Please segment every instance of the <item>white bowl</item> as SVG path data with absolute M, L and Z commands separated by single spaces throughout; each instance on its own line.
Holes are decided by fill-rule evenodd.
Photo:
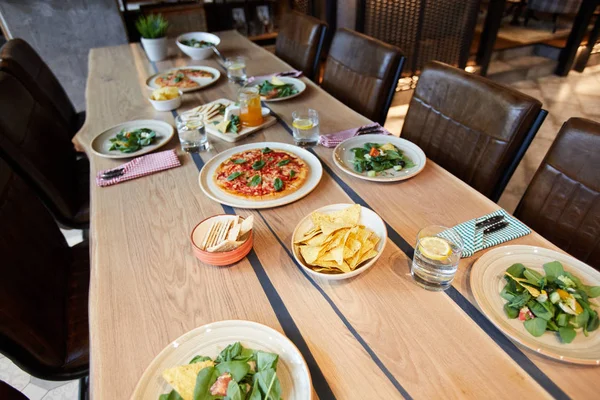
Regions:
M 296 260 L 306 272 L 312 276 L 328 280 L 341 280 L 351 278 L 364 272 L 373 266 L 383 252 L 387 241 L 387 229 L 384 222 L 378 214 L 371 210 L 361 206 L 361 213 L 359 223 L 372 230 L 380 239 L 376 247 L 378 254 L 351 272 L 338 274 L 328 274 L 314 271 L 306 265 L 294 242 L 300 239 L 309 230 L 314 227 L 309 214 L 296 226 L 292 236 L 292 246 L 293 254 Z M 325 214 L 345 209 L 353 204 L 332 204 L 313 211 Z
M 147 98 L 153 106 L 157 111 L 171 111 L 176 109 L 181 106 L 183 93 L 180 89 L 178 92 L 178 96 L 172 99 L 166 100 L 154 100 L 150 97 Z
M 204 41 L 213 43 L 216 48 L 220 42 L 220 38 L 213 34 L 204 32 L 189 32 L 181 35 L 177 37 L 176 42 L 179 49 L 194 60 L 201 60 L 209 58 L 214 54 L 214 52 L 211 47 L 197 48 L 185 45 L 180 42 L 182 40 L 186 40 L 195 39 L 199 41 L 205 40 Z

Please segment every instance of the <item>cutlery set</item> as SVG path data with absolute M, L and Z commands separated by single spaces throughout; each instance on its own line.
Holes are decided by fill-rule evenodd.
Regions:
M 504 215 L 498 215 L 486 219 L 475 224 L 475 229 L 484 229 L 483 232 L 484 235 L 492 233 L 503 229 L 509 225 L 510 222 L 504 221 Z

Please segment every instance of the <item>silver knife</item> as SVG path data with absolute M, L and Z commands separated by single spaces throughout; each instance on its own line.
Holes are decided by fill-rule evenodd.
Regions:
M 484 235 L 492 233 L 500 230 L 503 229 L 509 225 L 510 224 L 506 221 L 504 221 L 490 226 L 486 228 L 483 232 Z
M 476 229 L 480 229 L 494 224 L 503 220 L 506 217 L 503 215 L 498 215 L 486 219 L 477 223 L 476 223 L 475 227 Z

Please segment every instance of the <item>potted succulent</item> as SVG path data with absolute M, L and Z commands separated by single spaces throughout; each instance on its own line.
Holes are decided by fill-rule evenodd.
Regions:
M 165 59 L 167 56 L 167 44 L 166 33 L 169 25 L 166 19 L 161 15 L 150 14 L 146 16 L 140 16 L 135 23 L 137 29 L 141 36 L 141 42 L 150 61 L 159 61 Z

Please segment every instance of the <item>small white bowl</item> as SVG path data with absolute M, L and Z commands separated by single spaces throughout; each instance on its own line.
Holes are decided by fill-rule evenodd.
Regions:
M 214 53 L 211 47 L 198 48 L 185 45 L 181 43 L 181 40 L 186 40 L 195 39 L 199 41 L 204 41 L 213 43 L 216 48 L 220 42 L 220 38 L 214 34 L 203 32 L 189 32 L 181 35 L 177 37 L 176 42 L 179 49 L 194 60 L 201 60 L 210 58 Z
M 362 264 L 352 272 L 336 274 L 328 274 L 314 271 L 306 265 L 294 242 L 303 237 L 305 232 L 313 228 L 313 224 L 309 215 L 302 220 L 296 227 L 292 236 L 292 246 L 293 254 L 296 260 L 309 275 L 327 280 L 341 280 L 350 278 L 358 275 L 366 271 L 374 265 L 383 252 L 387 241 L 387 229 L 384 222 L 378 214 L 371 210 L 361 206 L 361 213 L 359 223 L 372 230 L 380 239 L 376 247 L 377 255 L 371 259 Z M 353 204 L 332 204 L 313 211 L 325 214 L 341 210 L 347 208 Z
M 172 99 L 166 100 L 153 100 L 149 95 L 148 99 L 153 106 L 157 111 L 171 111 L 176 109 L 181 106 L 182 102 L 183 93 L 180 89 L 178 92 L 178 96 Z

